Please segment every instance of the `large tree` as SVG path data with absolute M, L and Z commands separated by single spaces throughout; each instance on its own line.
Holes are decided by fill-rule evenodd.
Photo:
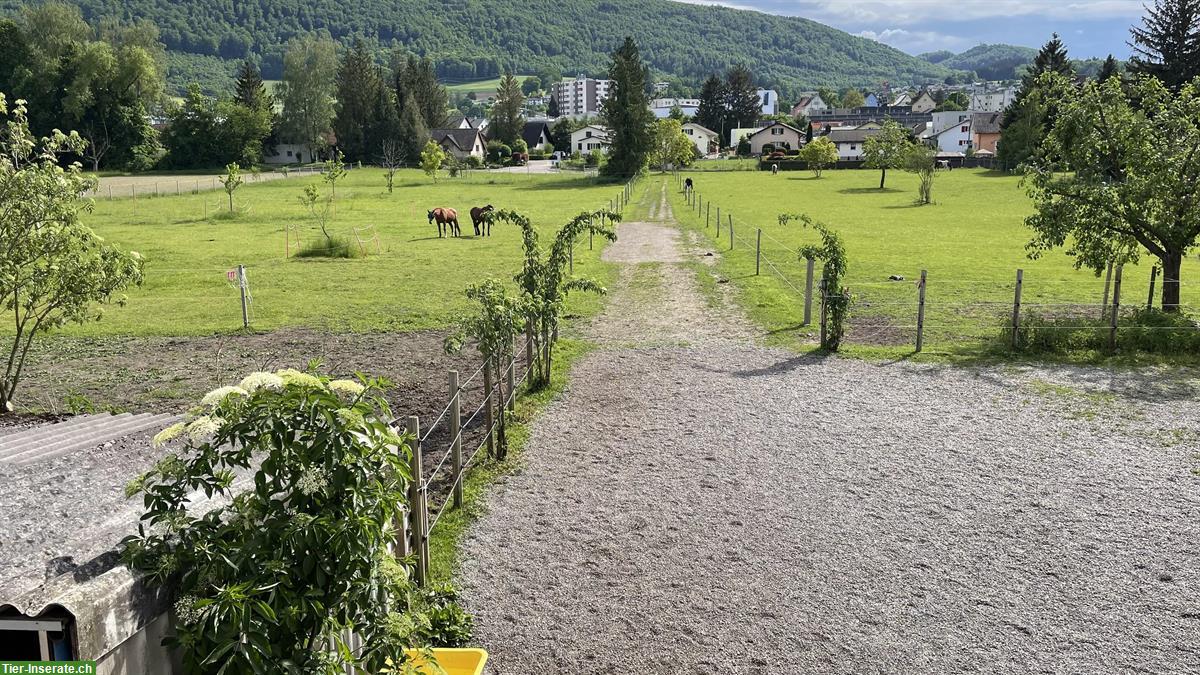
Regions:
M 283 106 L 281 131 L 285 141 L 319 148 L 324 145 L 324 135 L 330 129 L 334 114 L 334 104 L 333 100 L 338 64 L 335 43 L 326 37 L 308 35 L 291 40 L 284 57 L 283 78 L 278 89 Z
M 1103 83 L 1089 81 L 1079 90 L 1059 75 L 1044 78 L 1057 94 L 1059 115 L 1045 140 L 1048 159 L 1029 168 L 1029 190 L 1038 211 L 1025 222 L 1036 232 L 1029 246 L 1032 257 L 1065 244 L 1078 266 L 1100 271 L 1111 261 L 1135 261 L 1143 250 L 1159 259 L 1163 274 L 1162 305 L 1165 311 L 1179 310 L 1181 263 L 1200 237 L 1200 151 L 1200 94 L 1195 83 L 1185 85 L 1177 95 L 1156 78 L 1142 77 L 1125 86 L 1115 77 Z
M 1129 44 L 1134 53 L 1128 64 L 1130 73 L 1149 75 L 1157 78 L 1173 91 L 1177 91 L 1200 74 L 1200 0 L 1154 0 L 1153 6 L 1147 7 L 1142 27 L 1132 27 L 1131 32 L 1132 40 Z
M 1046 131 L 1054 122 L 1056 101 L 1042 92 L 1043 74 L 1056 73 L 1072 79 L 1076 73 L 1059 36 L 1056 32 L 1038 53 L 1030 69 L 1025 75 L 1016 96 L 1005 112 L 1001 124 L 1001 138 L 998 149 L 997 158 L 1005 168 L 1013 169 L 1029 161 L 1038 151 Z
M 362 161 L 374 156 L 378 148 L 377 139 L 371 139 L 371 134 L 377 127 L 378 119 L 380 90 L 384 85 L 380 78 L 375 60 L 361 40 L 356 40 L 352 48 L 345 53 L 338 71 L 336 86 L 336 115 L 333 125 L 339 148 L 349 161 Z
M 85 323 L 99 318 L 95 305 L 112 301 L 123 289 L 142 282 L 142 260 L 135 254 L 122 252 L 95 235 L 78 217 L 91 206 L 84 194 L 95 187 L 95 180 L 83 175 L 77 163 L 62 167 L 59 156 L 81 152 L 85 142 L 77 135 L 64 136 L 60 131 L 38 143 L 28 126 L 24 107 L 18 104 L 10 113 L 4 96 L 0 94 L 0 115 L 5 116 L 5 132 L 0 140 L 0 209 L 4 214 L 0 228 L 0 309 L 8 315 L 6 332 L 0 341 L 5 353 L 0 358 L 0 416 L 11 411 L 24 364 L 34 339 L 44 332 L 73 323 Z
M 866 169 L 881 169 L 880 191 L 884 189 L 888 169 L 895 169 L 902 168 L 905 164 L 908 151 L 912 144 L 912 135 L 908 130 L 893 120 L 889 119 L 883 123 L 881 131 L 877 134 L 867 138 L 863 149 Z
M 608 74 L 611 81 L 609 96 L 602 104 L 601 115 L 610 132 L 611 148 L 608 161 L 602 170 L 608 175 L 620 177 L 632 177 L 645 167 L 652 143 L 655 118 L 649 107 L 649 100 L 647 92 L 648 70 L 641 60 L 639 49 L 631 37 L 626 37 L 622 46 L 614 52 Z
M 727 73 L 725 86 L 726 108 L 729 128 L 746 128 L 754 126 L 762 112 L 762 103 L 753 80 L 753 75 L 746 66 L 740 64 L 732 67 Z
M 1099 82 L 1104 82 L 1113 77 L 1121 77 L 1121 72 L 1120 65 L 1116 58 L 1110 53 L 1103 63 L 1099 72 L 1096 78 Z
M 509 72 L 501 80 L 497 92 L 495 103 L 490 114 L 490 123 L 488 129 L 488 137 L 510 146 L 521 138 L 525 123 L 525 119 L 521 114 L 525 99 L 519 81 Z
M 712 74 L 703 83 L 700 95 L 700 103 L 695 118 L 697 123 L 720 134 L 721 145 L 725 144 L 725 134 L 727 118 L 726 99 L 726 86 L 724 81 L 718 74 Z
M 694 157 L 696 148 L 690 139 L 683 133 L 681 121 L 670 118 L 656 120 L 653 147 L 650 157 L 650 162 L 660 166 L 663 171 L 667 170 L 668 166 L 680 167 L 689 164 Z
M 259 70 L 251 60 L 244 60 L 239 67 L 235 83 L 233 102 L 251 109 L 273 108 L 273 100 L 266 87 Z
M 434 65 L 428 58 L 422 59 L 410 54 L 397 53 L 393 59 L 394 84 L 402 110 L 409 100 L 420 116 L 425 129 L 442 128 L 446 121 L 448 102 L 446 90 L 438 81 Z

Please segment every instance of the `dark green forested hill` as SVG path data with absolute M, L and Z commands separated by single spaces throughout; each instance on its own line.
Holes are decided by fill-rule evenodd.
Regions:
M 1023 67 L 1032 62 L 1037 53 L 1036 49 L 1026 47 L 1003 44 L 982 44 L 959 54 L 942 51 L 924 54 L 920 57 L 932 63 L 951 69 L 974 72 L 983 80 L 1009 80 L 1018 78 Z
M 950 69 L 806 19 L 658 0 L 247 0 L 72 0 L 91 22 L 106 17 L 128 20 L 146 18 L 156 23 L 169 50 L 173 53 L 171 83 L 178 87 L 180 79 L 211 71 L 215 59 L 259 58 L 266 78 L 279 76 L 283 43 L 299 33 L 324 30 L 345 43 L 358 35 L 382 47 L 400 46 L 437 61 L 439 75 L 451 81 L 493 77 L 505 68 L 528 72 L 543 68 L 598 74 L 606 67 L 609 54 L 625 35 L 633 35 L 654 70 L 693 82 L 739 61 L 750 66 L 762 82 L 790 91 L 821 86 L 874 86 L 885 80 L 898 84 L 923 84 L 956 76 Z M 0 11 L 15 12 L 23 0 L 0 0 Z

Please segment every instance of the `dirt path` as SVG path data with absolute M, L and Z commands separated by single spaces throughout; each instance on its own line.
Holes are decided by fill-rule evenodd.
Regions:
M 716 293 L 703 294 L 692 261 L 703 257 L 674 229 L 664 195 L 651 209 L 651 222 L 623 224 L 606 258 L 627 264 L 607 311 L 585 330 L 602 347 L 576 365 L 568 392 L 536 422 L 522 469 L 493 488 L 486 512 L 465 539 L 464 594 L 497 675 L 546 673 L 1113 672 L 1195 672 L 1200 669 L 1200 498 L 1197 381 L 1134 376 L 1102 377 L 1095 371 L 1026 372 L 974 370 L 804 357 L 756 346 L 753 329 Z M 1057 384 L 1078 377 L 1083 390 Z

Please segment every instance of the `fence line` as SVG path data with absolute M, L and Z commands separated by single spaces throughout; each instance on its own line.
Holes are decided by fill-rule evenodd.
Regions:
M 1080 312 L 1111 318 L 1111 326 L 1091 325 L 1067 321 L 1067 326 L 1046 322 L 1037 326 L 1037 330 L 1074 331 L 1093 329 L 1111 331 L 1110 342 L 1115 343 L 1117 332 L 1130 330 L 1171 333 L 1200 331 L 1200 325 L 1158 326 L 1119 325 L 1115 318 L 1118 313 L 1153 307 L 1155 284 L 1185 285 L 1183 280 L 1164 281 L 1156 268 L 1149 273 L 1149 299 L 1144 305 L 1126 300 L 1122 306 L 1115 296 L 1109 301 L 1110 280 L 1048 279 L 1025 278 L 1024 271 L 1000 266 L 973 266 L 976 270 L 991 269 L 1016 272 L 1016 282 L 982 278 L 932 279 L 925 270 L 914 284 L 904 277 L 887 281 L 867 280 L 842 280 L 842 286 L 848 290 L 867 289 L 868 296 L 852 296 L 846 333 L 851 339 L 875 336 L 884 331 L 915 331 L 916 351 L 921 351 L 926 333 L 966 335 L 968 327 L 948 319 L 995 313 L 996 326 L 981 331 L 978 336 L 997 337 L 1006 329 L 1016 335 L 1024 329 L 1022 323 L 1031 310 L 1065 310 L 1068 317 Z M 735 250 L 738 246 L 755 256 L 755 276 L 761 276 L 764 270 L 805 301 L 805 325 L 810 325 L 809 308 L 813 302 L 811 273 L 805 272 L 805 288 L 801 289 L 784 271 L 787 263 L 772 259 L 773 254 L 764 249 L 764 241 L 786 251 L 797 263 L 799 247 L 787 245 L 766 231 L 739 218 L 693 188 L 683 191 L 683 199 L 697 225 L 711 231 L 717 246 Z M 1103 302 L 1070 301 L 1044 297 L 1049 289 L 1085 286 L 1096 288 L 1096 298 L 1104 297 Z M 931 290 L 961 294 L 964 289 L 979 289 L 1012 294 L 1013 300 L 938 300 L 939 293 L 927 293 Z M 916 292 L 901 300 L 871 300 L 877 290 L 911 288 Z M 903 309 L 909 309 L 917 322 L 855 323 L 853 316 L 891 319 L 904 315 Z M 815 299 L 823 310 L 829 299 L 840 296 L 818 293 Z M 1180 311 L 1194 312 L 1197 308 L 1188 302 L 1179 302 Z M 676 171 L 674 176 L 678 186 L 683 187 L 683 175 Z M 1022 291 L 1033 296 L 1033 302 L 1022 302 Z M 756 231 L 754 238 L 744 238 L 740 233 Z M 1012 310 L 1009 321 L 1000 321 L 1008 309 Z M 730 228 L 728 235 L 720 230 Z

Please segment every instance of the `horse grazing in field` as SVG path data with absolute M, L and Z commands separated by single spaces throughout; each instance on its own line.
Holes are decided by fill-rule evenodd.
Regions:
M 491 223 L 484 215 L 495 210 L 491 203 L 483 207 L 474 207 L 470 210 L 470 214 L 474 228 L 476 237 L 481 235 L 490 236 Z
M 443 225 L 445 228 L 445 235 L 457 237 L 461 236 L 456 209 L 444 208 L 439 207 L 429 211 L 427 214 L 430 224 L 437 223 L 439 239 L 443 236 Z

